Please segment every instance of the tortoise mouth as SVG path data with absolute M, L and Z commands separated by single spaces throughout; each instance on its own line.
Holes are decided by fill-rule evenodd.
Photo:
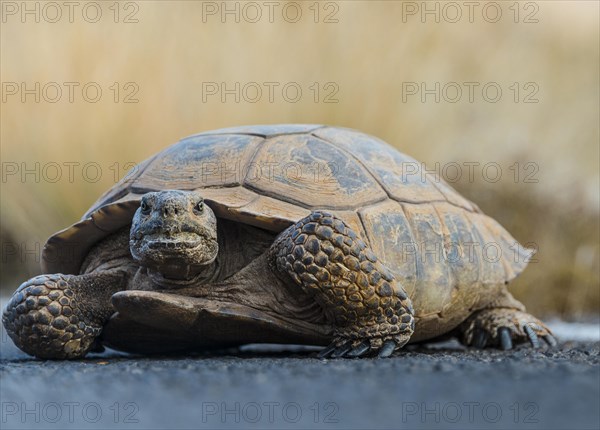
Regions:
M 167 252 L 172 251 L 180 251 L 193 250 L 199 248 L 209 246 L 217 241 L 212 238 L 196 232 L 179 232 L 175 233 L 157 233 L 147 234 L 130 240 L 131 245 L 138 247 L 143 247 L 150 250 L 158 250 Z
M 178 233 L 171 236 L 158 235 L 156 234 L 147 236 L 142 239 L 150 249 L 171 250 L 192 249 L 201 246 L 207 239 L 198 234 L 192 233 Z
M 180 232 L 167 235 L 161 234 L 155 234 L 145 235 L 138 239 L 130 239 L 130 250 L 134 259 L 143 266 L 152 267 L 160 271 L 165 270 L 169 271 L 171 267 L 205 266 L 215 261 L 218 251 L 218 243 L 215 239 L 206 237 L 200 234 L 188 232 Z

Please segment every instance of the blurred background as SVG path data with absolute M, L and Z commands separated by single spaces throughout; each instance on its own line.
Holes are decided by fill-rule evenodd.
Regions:
M 10 294 L 21 282 L 39 272 L 39 252 L 48 236 L 78 220 L 93 202 L 127 172 L 129 168 L 182 137 L 205 130 L 238 125 L 265 123 L 322 123 L 358 129 L 381 138 L 442 174 L 452 185 L 506 227 L 522 243 L 538 247 L 537 260 L 513 283 L 512 292 L 537 316 L 581 320 L 597 316 L 600 303 L 599 196 L 599 11 L 597 2 L 498 2 L 499 9 L 481 2 L 472 10 L 461 2 L 277 2 L 273 10 L 263 3 L 162 1 L 116 2 L 99 2 L 100 9 L 81 3 L 72 12 L 39 2 L 27 3 L 34 12 L 24 14 L 22 2 L 2 2 L 0 71 L 2 84 L 1 141 L 2 176 L 1 211 L 1 293 Z

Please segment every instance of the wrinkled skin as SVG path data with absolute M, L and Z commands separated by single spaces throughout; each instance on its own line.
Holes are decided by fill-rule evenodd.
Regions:
M 210 272 L 218 252 L 217 221 L 213 212 L 203 201 L 201 196 L 193 192 L 171 191 L 167 192 L 149 193 L 142 198 L 140 205 L 133 218 L 130 234 L 130 251 L 135 261 L 141 266 L 149 268 L 167 278 L 185 280 L 193 279 Z
M 41 358 L 78 358 L 101 347 L 104 332 L 122 318 L 128 321 L 113 339 L 120 337 L 123 349 L 127 349 L 129 336 L 137 336 L 145 342 L 180 342 L 180 350 L 206 344 L 205 340 L 230 337 L 222 345 L 262 341 L 330 344 L 322 353 L 323 357 L 358 357 L 370 354 L 387 357 L 408 342 L 415 328 L 412 303 L 399 281 L 350 227 L 331 213 L 318 211 L 294 224 L 277 236 L 256 228 L 217 218 L 198 192 L 167 190 L 144 195 L 132 220 L 130 231 L 121 231 L 107 238 L 90 251 L 79 275 L 43 275 L 27 281 L 18 288 L 3 313 L 3 321 L 8 333 L 20 349 Z M 512 343 L 530 339 L 533 346 L 538 346 L 540 337 L 550 343 L 554 340 L 545 326 L 510 301 L 472 315 L 457 331 L 463 342 L 481 347 L 490 346 L 512 347 Z M 152 352 L 160 348 L 144 348 Z

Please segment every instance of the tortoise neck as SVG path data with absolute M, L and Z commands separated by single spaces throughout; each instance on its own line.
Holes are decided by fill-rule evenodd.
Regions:
M 199 267 L 186 266 L 166 267 L 162 267 L 159 269 L 147 268 L 147 273 L 152 282 L 159 287 L 168 289 L 175 288 L 179 288 L 195 284 L 203 284 L 213 282 L 219 277 L 220 268 L 218 257 L 212 263 Z

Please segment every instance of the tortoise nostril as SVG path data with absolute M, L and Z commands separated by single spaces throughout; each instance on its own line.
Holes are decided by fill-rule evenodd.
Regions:
M 179 216 L 183 213 L 183 209 L 181 207 L 173 205 L 165 205 L 162 209 L 162 213 L 163 217 L 172 217 Z

